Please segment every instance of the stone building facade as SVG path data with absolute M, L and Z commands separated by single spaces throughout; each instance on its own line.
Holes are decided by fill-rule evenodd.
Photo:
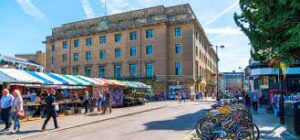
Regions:
M 215 88 L 213 75 L 216 73 L 216 55 L 214 50 L 210 47 L 211 45 L 193 11 L 189 4 L 175 6 L 169 7 L 159 6 L 96 18 L 70 23 L 64 24 L 60 27 L 52 29 L 52 35 L 46 37 L 46 64 L 46 71 L 59 73 L 72 74 L 78 74 L 93 77 L 100 77 L 143 81 L 154 86 L 154 92 L 168 92 L 168 85 L 184 85 L 189 88 L 204 91 L 213 90 Z
M 46 53 L 41 51 L 37 51 L 36 53 L 30 54 L 16 54 L 15 57 L 26 59 L 31 61 L 44 67 L 45 69 L 46 65 Z

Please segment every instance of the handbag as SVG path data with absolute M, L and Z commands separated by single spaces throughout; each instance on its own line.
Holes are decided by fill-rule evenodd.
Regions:
M 17 114 L 17 116 L 22 117 L 24 117 L 24 111 L 18 111 Z

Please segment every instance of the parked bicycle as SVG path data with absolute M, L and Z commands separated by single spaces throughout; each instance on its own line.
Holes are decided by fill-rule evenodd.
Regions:
M 260 133 L 258 127 L 251 121 L 253 120 L 251 115 L 246 108 L 242 103 L 238 101 L 232 100 L 233 101 L 214 104 L 211 109 L 208 109 L 206 115 L 205 115 L 199 119 L 196 125 L 196 132 L 199 137 L 206 140 L 212 140 L 220 138 L 225 139 L 233 139 L 254 140 L 258 140 Z

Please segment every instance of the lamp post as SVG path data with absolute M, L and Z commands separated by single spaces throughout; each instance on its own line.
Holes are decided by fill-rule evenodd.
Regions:
M 216 77 L 217 83 L 216 81 L 217 85 L 216 88 L 217 92 L 216 90 L 217 94 L 217 102 L 219 99 L 219 78 L 218 80 L 219 71 L 218 66 L 219 68 L 218 64 L 219 60 L 218 53 L 218 48 L 221 47 L 219 48 L 224 48 L 224 45 L 219 45 L 221 46 L 215 46 L 216 48 L 216 70 L 217 68 L 216 73 Z

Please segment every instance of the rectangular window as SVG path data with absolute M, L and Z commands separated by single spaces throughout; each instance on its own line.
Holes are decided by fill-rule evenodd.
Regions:
M 88 61 L 92 59 L 92 56 L 91 51 L 87 51 L 86 54 L 86 60 Z
M 152 55 L 153 53 L 153 45 L 147 45 L 146 48 L 146 55 Z
M 120 58 L 121 56 L 121 49 L 120 48 L 116 48 L 115 51 L 115 58 Z
M 137 75 L 137 65 L 135 64 L 129 64 L 129 71 L 130 77 L 136 77 Z
M 100 44 L 106 44 L 106 36 L 100 36 Z
M 153 68 L 153 64 L 151 63 L 147 63 L 146 66 L 146 77 L 153 77 L 153 72 L 154 74 L 153 70 L 154 72 Z
M 85 76 L 87 77 L 91 77 L 91 67 L 85 67 Z
M 101 78 L 105 78 L 105 66 L 99 66 L 99 77 Z
M 181 62 L 176 62 L 175 66 L 176 74 L 177 75 L 182 75 Z
M 153 38 L 153 29 L 147 29 L 146 32 L 146 38 L 149 39 Z
M 55 62 L 55 61 L 54 57 L 51 57 L 51 64 L 54 64 Z
M 79 53 L 74 53 L 74 61 L 78 61 L 79 59 Z
M 175 50 L 176 54 L 181 54 L 181 44 L 175 44 Z
M 63 62 L 66 62 L 67 60 L 67 54 L 63 54 L 62 59 Z
M 121 34 L 115 34 L 115 42 L 121 42 Z
M 103 60 L 105 59 L 106 55 L 105 50 L 100 50 L 100 59 Z
M 92 44 L 92 39 L 90 38 L 86 38 L 86 46 L 91 46 Z
M 137 53 L 137 51 L 136 47 L 131 47 L 130 50 L 130 56 L 132 57 L 136 57 Z
M 68 47 L 68 42 L 67 41 L 63 41 L 63 49 L 67 49 Z
M 64 74 L 67 74 L 67 70 L 64 68 L 60 71 L 63 71 L 60 73 Z
M 73 70 L 73 75 L 78 75 L 79 73 L 79 68 L 77 67 L 73 67 L 72 72 Z
M 130 40 L 136 40 L 136 32 L 130 32 Z
M 120 78 L 121 76 L 121 68 L 120 64 L 115 64 L 114 67 L 114 77 L 116 78 Z
M 51 49 L 53 53 L 55 50 L 55 44 L 52 44 L 52 48 Z
M 79 47 L 79 40 L 77 39 L 78 40 L 74 40 L 74 41 L 73 44 L 74 42 L 74 47 L 77 48 Z
M 147 18 L 147 22 L 150 23 L 152 23 L 154 21 L 152 16 L 151 16 Z
M 181 29 L 182 28 L 178 27 L 176 28 L 175 29 L 175 37 L 177 37 L 181 36 Z

